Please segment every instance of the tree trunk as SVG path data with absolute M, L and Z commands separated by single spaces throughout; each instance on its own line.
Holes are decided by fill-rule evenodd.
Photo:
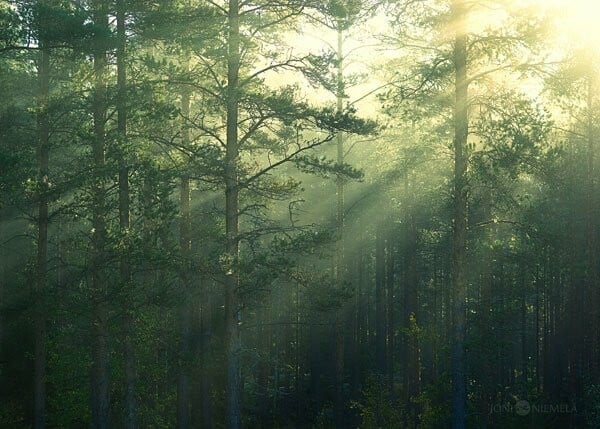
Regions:
M 365 277 L 365 262 L 363 246 L 359 246 L 356 250 L 356 326 L 353 367 L 353 375 L 351 379 L 353 383 L 353 398 L 359 397 L 363 378 L 364 356 L 367 343 L 365 333 L 366 320 L 365 319 L 368 312 L 368 304 L 364 293 Z M 362 232 L 360 235 L 360 242 L 364 243 L 364 237 Z
M 338 427 L 344 427 L 344 397 L 343 393 L 344 375 L 344 364 L 345 310 L 346 304 L 342 303 L 341 308 L 337 310 L 335 328 L 335 397 L 334 408 L 335 420 Z M 344 179 L 340 174 L 336 179 L 336 192 L 337 196 L 336 215 L 337 242 L 336 251 L 336 286 L 340 291 L 344 286 L 346 268 L 344 255 L 345 249 L 344 234 L 345 218 L 344 195 Z M 336 98 L 337 104 L 336 109 L 340 115 L 343 110 L 344 84 L 343 65 L 343 32 L 340 24 L 338 24 L 337 35 L 337 89 Z M 336 137 L 337 143 L 337 163 L 341 166 L 344 162 L 344 136 L 342 132 L 338 132 Z
M 465 26 L 465 16 L 466 12 L 464 0 L 454 0 L 452 4 L 452 11 L 454 18 L 455 37 L 454 42 L 455 99 L 454 112 L 454 209 L 452 270 L 454 295 L 452 361 L 452 429 L 466 428 L 466 388 L 464 354 L 466 324 L 465 320 L 467 280 L 466 275 L 466 244 L 467 222 L 467 186 L 466 181 L 467 159 L 466 149 L 468 133 L 468 92 L 467 69 L 467 38 Z
M 210 356 L 209 351 L 213 326 L 212 322 L 213 312 L 212 313 L 213 306 L 209 281 L 204 281 L 201 286 L 202 306 L 201 305 L 200 326 L 201 338 L 198 352 L 200 356 L 200 375 L 201 379 L 199 385 L 200 407 L 199 411 L 201 414 L 200 423 L 200 427 L 209 429 L 213 427 L 211 395 L 211 375 L 209 361 Z
M 597 307 L 600 303 L 600 293 L 598 289 L 600 282 L 600 276 L 598 260 L 597 202 L 595 156 L 595 141 L 596 137 L 594 119 L 594 92 L 597 88 L 595 72 L 591 71 L 588 78 L 587 97 L 588 120 L 587 127 L 587 190 L 586 197 L 587 201 L 586 232 L 587 241 L 586 286 L 587 298 L 584 303 L 589 310 L 584 316 L 588 322 L 582 329 L 588 337 L 586 354 L 589 362 L 588 368 L 593 379 L 597 379 L 600 371 L 599 364 L 600 354 L 599 345 L 600 312 Z
M 240 362 L 241 340 L 240 333 L 241 311 L 238 292 L 239 280 L 238 264 L 239 250 L 239 184 L 238 171 L 239 153 L 238 130 L 239 96 L 240 41 L 239 22 L 239 0 L 229 0 L 228 21 L 228 61 L 227 94 L 226 106 L 227 110 L 226 135 L 226 165 L 225 170 L 226 199 L 225 203 L 226 219 L 226 253 L 229 265 L 226 275 L 226 302 L 225 306 L 226 318 L 227 394 L 227 427 L 231 429 L 241 428 L 241 405 L 242 387 Z
M 129 170 L 127 160 L 127 112 L 126 49 L 125 8 L 123 0 L 116 1 L 117 53 L 117 131 L 120 149 L 119 164 L 119 224 L 122 235 L 127 236 L 130 225 L 130 211 Z M 133 342 L 135 318 L 133 312 L 134 305 L 132 275 L 129 267 L 128 252 L 128 245 L 121 256 L 120 267 L 121 284 L 124 289 L 125 306 L 123 319 L 125 370 L 125 425 L 127 429 L 137 429 L 137 410 L 136 393 L 137 373 L 135 355 L 135 350 Z
M 295 282 L 295 330 L 294 337 L 295 335 L 294 360 L 295 367 L 294 382 L 295 404 L 296 411 L 295 420 L 295 427 L 300 429 L 302 416 L 301 413 L 301 403 L 300 380 L 301 373 L 300 372 L 300 333 L 300 305 L 299 282 Z
M 93 231 L 92 240 L 92 272 L 93 314 L 94 330 L 93 334 L 92 399 L 92 424 L 95 429 L 106 429 L 109 425 L 109 398 L 110 386 L 108 336 L 107 286 L 104 272 L 106 231 L 105 217 L 106 207 L 104 182 L 105 154 L 105 125 L 107 112 L 106 97 L 106 82 L 107 56 L 104 46 L 104 41 L 96 39 L 93 56 L 94 85 L 93 108 L 93 129 L 94 133 L 92 149 L 94 172 L 92 192 L 93 211 L 92 216 Z M 94 17 L 94 23 L 101 28 L 108 25 L 107 14 L 103 1 L 95 4 Z
M 519 265 L 519 271 L 518 284 L 521 291 L 520 301 L 521 300 L 520 306 L 521 314 L 521 368 L 521 385 L 523 397 L 526 397 L 528 393 L 528 352 L 527 343 L 528 345 L 527 336 L 527 301 L 526 278 L 525 267 L 522 261 Z
M 192 340 L 191 336 L 192 304 L 193 300 L 190 281 L 191 238 L 190 233 L 190 222 L 191 218 L 190 207 L 190 179 L 186 170 L 184 171 L 180 180 L 180 248 L 182 263 L 182 270 L 180 274 L 181 282 L 180 335 L 180 362 L 177 401 L 178 405 L 177 416 L 178 428 L 187 429 L 191 428 L 191 412 L 190 387 L 192 358 L 191 353 L 191 346 Z M 189 117 L 190 109 L 190 89 L 184 86 L 181 97 L 181 112 L 185 122 Z M 188 147 L 190 142 L 189 130 L 185 123 L 182 133 L 184 147 Z
M 324 335 L 323 330 L 320 326 L 316 325 L 311 327 L 309 331 L 309 354 L 310 376 L 310 396 L 314 404 L 315 409 L 319 410 L 322 408 L 324 400 L 323 377 L 323 364 L 325 360 L 322 353 L 322 349 L 324 349 L 321 339 Z
M 394 326 L 395 322 L 394 317 L 395 307 L 395 283 L 394 244 L 394 240 L 390 233 L 390 236 L 387 242 L 386 286 L 387 306 L 386 313 L 387 321 L 386 325 L 387 347 L 387 380 L 390 397 L 394 397 L 394 369 L 395 347 L 394 334 L 395 328 Z
M 479 319 L 482 347 L 483 351 L 490 350 L 489 358 L 481 363 L 482 372 L 481 376 L 482 384 L 481 403 L 482 429 L 489 427 L 493 422 L 494 414 L 489 412 L 495 392 L 494 375 L 497 371 L 494 360 L 494 350 L 497 344 L 493 337 L 494 333 L 489 331 L 493 325 L 492 314 L 494 283 L 493 268 L 495 257 L 494 243 L 497 235 L 497 226 L 494 224 L 485 232 L 484 239 L 487 244 L 484 253 L 483 265 L 481 269 L 480 280 L 480 294 L 479 311 L 480 315 Z M 492 219 L 493 215 L 493 197 L 490 191 L 485 196 L 483 215 L 483 219 Z M 482 332 L 487 332 L 490 334 L 484 336 Z
M 421 321 L 418 309 L 419 302 L 418 289 L 419 285 L 418 258 L 418 232 L 412 207 L 408 207 L 411 212 L 406 215 L 407 238 L 406 257 L 405 296 L 403 320 L 403 326 L 405 329 L 406 347 L 406 361 L 407 375 L 406 392 L 408 397 L 407 406 L 410 412 L 411 424 L 412 427 L 417 427 L 419 412 L 416 400 L 420 392 L 420 368 L 421 364 L 420 360 L 419 343 L 417 328 Z
M 375 292 L 375 349 L 376 365 L 377 371 L 381 374 L 385 374 L 386 370 L 386 339 L 385 320 L 386 316 L 385 303 L 385 241 L 383 235 L 382 227 L 378 226 L 376 231 L 375 256 L 375 260 L 376 270 L 375 275 L 376 279 Z
M 541 385 L 540 370 L 541 366 L 540 361 L 540 340 L 541 336 L 540 327 L 540 286 L 541 280 L 539 271 L 540 269 L 539 265 L 536 266 L 535 283 L 535 360 L 536 394 L 539 396 L 541 393 Z
M 38 214 L 37 225 L 38 229 L 36 278 L 35 329 L 34 395 L 34 428 L 39 429 L 45 428 L 46 403 L 46 315 L 44 298 L 47 286 L 47 259 L 48 237 L 48 225 L 49 221 L 48 210 L 49 140 L 50 136 L 50 129 L 48 107 L 49 89 L 50 55 L 48 49 L 44 48 L 42 43 L 38 67 L 38 84 L 39 82 L 37 123 L 38 141 L 38 175 L 39 185 Z
M 549 334 L 550 330 L 549 315 L 549 294 L 548 292 L 550 280 L 550 267 L 549 246 L 544 249 L 543 293 L 543 326 L 542 349 L 542 390 L 545 394 L 549 391 L 550 371 L 549 352 L 548 354 L 549 346 Z
M 259 327 L 260 333 L 260 345 L 262 354 L 264 358 L 260 360 L 257 373 L 258 389 L 257 393 L 260 399 L 260 407 L 258 413 L 258 417 L 262 427 L 266 428 L 271 426 L 271 418 L 272 408 L 269 401 L 269 383 L 271 372 L 271 366 L 273 342 L 272 330 L 272 296 L 270 292 L 265 296 L 264 305 L 262 308 L 258 319 L 261 326 Z

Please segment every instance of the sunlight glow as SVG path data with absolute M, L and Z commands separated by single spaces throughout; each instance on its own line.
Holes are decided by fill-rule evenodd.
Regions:
M 541 8 L 551 16 L 556 31 L 555 36 L 558 42 L 562 44 L 561 48 L 567 50 L 575 47 L 591 49 L 600 45 L 600 1 L 596 0 L 535 0 L 534 3 Z

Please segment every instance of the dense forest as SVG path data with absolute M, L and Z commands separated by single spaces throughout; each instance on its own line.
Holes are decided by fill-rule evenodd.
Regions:
M 585 0 L 0 0 L 0 427 L 5 428 L 451 428 L 600 428 L 600 162 L 595 155 L 600 139 L 600 3 Z

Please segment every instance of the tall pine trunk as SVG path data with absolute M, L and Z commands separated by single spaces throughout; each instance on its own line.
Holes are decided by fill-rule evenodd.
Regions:
M 119 223 L 121 234 L 127 236 L 130 225 L 130 203 L 129 180 L 129 169 L 127 161 L 127 102 L 126 48 L 125 11 L 124 0 L 116 0 L 117 53 L 116 57 L 117 65 L 117 133 L 120 147 L 119 168 Z M 125 298 L 123 323 L 124 341 L 125 375 L 125 424 L 127 429 L 137 429 L 137 406 L 136 395 L 137 373 L 134 345 L 133 341 L 135 320 L 134 313 L 134 287 L 129 266 L 128 254 L 126 250 L 121 256 L 120 265 L 120 276 Z
M 468 92 L 467 69 L 467 38 L 465 26 L 465 19 L 466 9 L 463 0 L 454 0 L 452 4 L 452 10 L 455 32 L 453 57 L 455 77 L 454 134 L 454 211 L 452 259 L 452 269 L 454 300 L 453 323 L 452 364 L 452 429 L 461 429 L 466 427 L 466 388 L 464 355 L 466 324 L 465 316 L 467 283 L 466 272 L 467 197 L 467 186 L 466 182 L 467 160 L 466 148 L 468 133 Z
M 375 363 L 378 373 L 382 375 L 386 374 L 386 315 L 385 284 L 385 243 L 383 227 L 379 224 L 376 228 L 375 247 Z
M 93 63 L 94 81 L 94 91 L 92 104 L 93 114 L 93 126 L 92 159 L 93 163 L 92 206 L 92 281 L 93 317 L 92 386 L 92 424 L 95 429 L 107 429 L 109 425 L 109 399 L 110 385 L 108 338 L 108 302 L 106 278 L 104 273 L 106 236 L 106 199 L 104 182 L 105 156 L 105 126 L 107 113 L 106 88 L 107 57 L 105 43 L 101 36 L 97 35 L 94 41 Z M 103 28 L 108 25 L 106 9 L 103 1 L 95 2 L 93 19 L 96 26 Z
M 178 428 L 187 429 L 191 427 L 190 391 L 191 367 L 191 343 L 192 299 L 191 295 L 190 274 L 191 245 L 190 228 L 191 215 L 190 210 L 190 178 L 185 170 L 180 180 L 180 249 L 183 266 L 180 274 L 182 299 L 180 313 L 180 370 L 178 384 L 178 393 L 177 400 L 178 404 L 177 413 Z M 189 119 L 190 105 L 190 92 L 189 87 L 183 87 L 181 99 L 181 110 L 184 120 Z M 184 146 L 188 147 L 190 140 L 188 127 L 184 125 L 182 133 Z
M 406 209 L 410 211 L 406 216 L 406 266 L 403 322 L 403 326 L 405 330 L 405 350 L 406 380 L 407 406 L 410 411 L 411 427 L 417 427 L 419 413 L 416 399 L 420 393 L 420 374 L 421 360 L 418 334 L 416 330 L 421 321 L 419 311 L 419 302 L 418 239 L 419 239 L 415 216 L 413 212 L 414 208 L 409 205 Z
M 47 362 L 46 351 L 46 315 L 44 298 L 47 286 L 47 268 L 48 226 L 49 221 L 48 208 L 49 143 L 50 129 L 48 107 L 49 91 L 50 55 L 48 49 L 41 45 L 38 67 L 38 105 L 37 122 L 38 144 L 38 184 L 39 188 L 37 226 L 38 231 L 37 238 L 37 262 L 36 267 L 35 338 L 34 387 L 34 428 L 39 429 L 45 428 L 46 403 L 46 366 Z
M 589 364 L 588 368 L 592 377 L 598 377 L 600 373 L 599 361 L 600 355 L 600 337 L 598 333 L 600 325 L 600 312 L 597 307 L 600 303 L 600 293 L 598 289 L 600 282 L 600 276 L 598 259 L 597 202 L 595 156 L 595 141 L 596 137 L 594 119 L 594 93 L 597 88 L 594 71 L 590 71 L 587 84 L 587 108 L 588 112 L 587 135 L 587 183 L 586 196 L 587 214 L 586 219 L 587 255 L 586 272 L 587 294 L 585 304 L 589 310 L 585 315 L 588 321 L 587 325 L 582 327 L 588 337 L 586 353 Z
M 395 310 L 396 312 L 395 297 L 396 289 L 395 285 L 396 269 L 395 259 L 394 235 L 391 228 L 388 234 L 386 257 L 386 282 L 385 280 L 387 304 L 386 313 L 386 326 L 387 348 L 386 354 L 387 374 L 387 380 L 390 397 L 394 397 L 394 377 L 395 367 L 394 363 L 396 345 L 395 344 Z
M 344 350 L 345 304 L 342 304 L 341 308 L 337 310 L 335 328 L 335 394 L 334 411 L 336 424 L 340 427 L 344 427 L 344 398 L 343 394 L 344 374 Z M 345 218 L 344 195 L 344 178 L 339 174 L 336 180 L 336 194 L 337 198 L 336 211 L 336 219 L 337 239 L 335 269 L 336 279 L 336 287 L 341 291 L 344 285 L 346 268 L 344 255 L 345 249 L 344 234 Z M 337 81 L 336 106 L 337 111 L 340 115 L 343 110 L 344 84 L 343 65 L 343 33 L 340 22 L 338 23 L 337 36 Z M 337 163 L 341 166 L 344 162 L 344 136 L 342 132 L 338 132 L 336 137 L 337 143 Z
M 239 322 L 241 314 L 238 289 L 239 283 L 238 261 L 239 253 L 239 182 L 238 172 L 239 152 L 238 130 L 239 96 L 240 43 L 239 20 L 239 0 L 229 0 L 228 19 L 228 66 L 226 106 L 227 110 L 226 135 L 225 199 L 226 223 L 226 253 L 230 266 L 226 274 L 226 298 L 225 302 L 227 379 L 226 387 L 227 407 L 227 427 L 231 429 L 241 429 L 241 403 L 242 389 L 240 361 L 241 341 Z
M 209 429 L 213 427 L 211 395 L 212 387 L 210 365 L 210 340 L 213 328 L 212 317 L 213 304 L 209 281 L 204 281 L 201 286 L 202 305 L 201 309 L 199 330 L 202 338 L 199 342 L 199 348 L 198 352 L 201 360 L 199 365 L 200 377 L 200 381 L 197 387 L 198 396 L 200 397 L 198 410 L 194 409 L 196 416 L 200 413 L 200 418 L 195 420 L 200 422 L 200 427 Z

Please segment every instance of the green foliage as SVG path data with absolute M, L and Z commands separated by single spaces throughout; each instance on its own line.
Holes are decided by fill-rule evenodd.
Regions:
M 451 414 L 448 402 L 450 395 L 451 384 L 448 375 L 445 374 L 429 386 L 415 399 L 421 410 L 419 418 L 420 422 L 419 428 L 426 429 L 440 429 L 448 427 L 451 423 Z
M 489 168 L 505 170 L 513 176 L 521 171 L 529 172 L 536 167 L 537 161 L 542 152 L 549 149 L 548 139 L 554 124 L 550 119 L 547 111 L 522 95 L 507 93 L 499 96 L 497 100 L 480 117 L 474 127 L 478 136 L 482 139 L 485 155 L 489 163 Z
M 374 429 L 386 427 L 391 428 L 398 428 L 403 427 L 406 416 L 403 406 L 397 397 L 391 396 L 387 381 L 381 377 L 371 375 L 367 380 L 366 385 L 362 393 L 362 398 L 359 402 L 355 402 L 353 405 L 357 410 L 361 418 L 361 422 L 360 427 L 366 429 Z
M 66 8 L 64 5 L 52 5 L 45 2 L 35 2 L 31 13 L 34 21 L 31 25 L 34 29 L 33 37 L 38 41 L 42 41 L 45 45 L 52 46 L 71 47 L 80 50 L 86 50 L 90 43 L 98 38 L 102 39 L 105 47 L 111 47 L 111 34 L 108 28 L 97 27 L 89 23 L 90 16 L 83 9 L 75 7 Z
M 304 156 L 300 156 L 295 159 L 296 166 L 303 172 L 305 173 L 317 175 L 324 178 L 334 177 L 343 178 L 343 180 L 359 180 L 363 178 L 365 174 L 348 164 L 344 164 L 340 165 L 333 160 L 327 159 L 323 156 L 311 155 L 306 155 Z
M 18 45 L 24 38 L 26 30 L 23 24 L 22 18 L 16 9 L 12 7 L 8 1 L 2 1 L 0 4 L 0 41 L 2 44 L 2 49 L 6 49 L 10 47 Z

